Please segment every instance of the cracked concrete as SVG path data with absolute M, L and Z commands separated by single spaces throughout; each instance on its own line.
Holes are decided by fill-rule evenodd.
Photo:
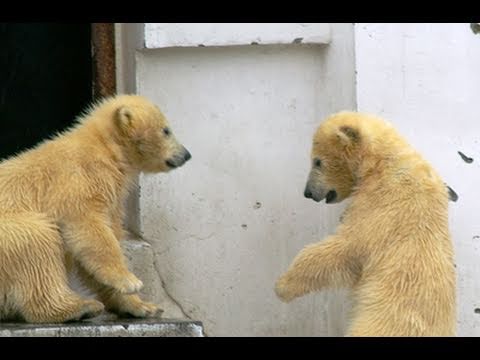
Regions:
M 170 294 L 167 288 L 165 281 L 164 281 L 157 264 L 157 261 L 155 256 L 153 256 L 153 264 L 158 276 L 158 279 L 160 279 L 161 285 L 166 294 L 171 301 L 175 303 L 182 313 L 184 317 L 191 319 L 190 318 L 190 317 L 183 308 L 181 304 Z
M 189 239 L 192 238 L 196 240 L 202 241 L 207 240 L 215 236 L 215 233 L 212 233 L 206 236 L 202 237 L 201 237 L 195 234 L 186 234 L 186 235 L 185 239 Z
M 144 287 L 141 292 L 145 299 L 159 304 L 164 311 L 161 318 L 178 319 L 186 319 L 193 320 L 192 316 L 188 314 L 184 307 L 169 290 L 167 285 L 161 273 L 157 258 L 154 253 L 151 243 L 146 239 L 129 239 L 123 242 L 122 246 L 124 250 L 129 263 L 129 267 L 144 283 Z M 202 336 L 209 337 L 204 328 L 202 329 Z M 214 236 L 211 233 L 207 238 Z
M 164 311 L 162 317 L 166 318 L 181 319 L 189 319 L 189 318 L 175 299 L 169 295 L 165 288 L 163 279 L 158 269 L 152 247 L 149 243 L 141 239 L 129 239 L 122 242 L 122 247 L 128 261 L 129 267 L 133 273 L 143 281 L 144 287 L 141 291 L 141 295 L 145 300 L 157 303 Z

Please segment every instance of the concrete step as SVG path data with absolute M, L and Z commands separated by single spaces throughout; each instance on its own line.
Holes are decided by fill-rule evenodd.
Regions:
M 105 315 L 96 318 L 83 321 L 61 324 L 36 324 L 14 323 L 0 323 L 0 337 L 204 337 L 202 322 L 197 321 L 178 319 L 151 318 L 149 319 L 119 319 L 114 316 Z

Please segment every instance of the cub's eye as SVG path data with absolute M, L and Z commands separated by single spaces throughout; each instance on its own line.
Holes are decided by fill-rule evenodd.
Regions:
M 314 162 L 314 166 L 318 168 L 322 167 L 321 166 L 321 160 L 319 159 L 315 159 Z
M 169 136 L 170 134 L 171 133 L 169 128 L 165 128 L 164 127 L 163 132 L 166 136 Z

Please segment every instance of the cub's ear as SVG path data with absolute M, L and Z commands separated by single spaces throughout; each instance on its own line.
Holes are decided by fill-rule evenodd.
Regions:
M 115 115 L 115 122 L 119 128 L 123 130 L 127 130 L 131 125 L 133 119 L 133 115 L 131 111 L 128 107 L 124 106 L 122 106 L 116 110 Z
M 348 126 L 342 126 L 337 129 L 336 135 L 339 140 L 346 145 L 351 144 L 355 144 L 360 142 L 360 134 L 358 130 L 352 127 Z

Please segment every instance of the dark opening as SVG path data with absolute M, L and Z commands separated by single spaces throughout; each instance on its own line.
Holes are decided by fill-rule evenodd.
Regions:
M 0 24 L 0 160 L 33 146 L 42 140 L 70 126 L 76 118 L 92 100 L 92 71 L 91 24 L 53 24 L 33 23 L 23 24 L 19 23 L 9 24 Z

